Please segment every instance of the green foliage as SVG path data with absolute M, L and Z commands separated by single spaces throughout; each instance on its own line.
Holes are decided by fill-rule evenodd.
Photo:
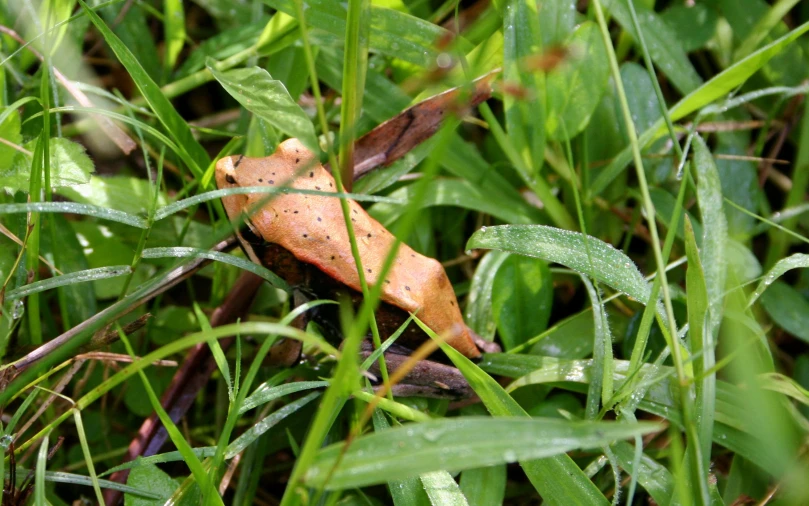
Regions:
M 396 0 L 124 1 L 42 0 L 0 3 L 0 314 L 0 447 L 5 451 L 0 476 L 16 465 L 17 483 L 4 483 L 4 499 L 22 493 L 27 476 L 33 504 L 61 504 L 116 491 L 126 504 L 464 504 L 671 504 L 808 503 L 809 357 L 809 260 L 808 254 L 809 121 L 805 104 L 809 10 L 796 0 L 713 0 L 701 2 L 634 0 L 501 0 L 488 3 Z M 406 330 L 380 336 L 379 287 L 360 281 L 365 307 L 340 300 L 308 300 L 312 287 L 282 264 L 258 265 L 241 249 L 212 250 L 243 224 L 229 220 L 219 199 L 255 193 L 268 201 L 291 192 L 267 186 L 215 190 L 215 160 L 224 155 L 268 156 L 286 137 L 297 137 L 348 182 L 357 153 L 351 142 L 389 119 L 418 126 L 422 112 L 394 118 L 411 104 L 488 74 L 493 78 L 493 95 L 471 110 L 465 95 L 440 111 L 443 127 L 423 143 L 409 147 L 410 132 L 387 138 L 379 160 L 402 144 L 411 148 L 405 156 L 364 176 L 336 198 L 352 198 L 401 240 L 443 262 L 469 329 L 504 348 L 472 361 L 442 341 L 436 354 L 463 374 L 479 402 L 415 399 L 370 391 L 396 374 L 366 372 L 383 352 L 358 357 L 363 337 L 389 350 Z M 188 351 L 208 346 L 215 371 L 180 422 L 160 400 Z M 121 455 L 147 415 L 157 410 L 172 443 L 148 457 L 123 463 Z M 304 359 L 284 369 L 268 363 L 281 339 L 302 342 Z M 262 282 L 255 299 L 229 307 L 239 277 L 248 273 Z M 416 314 L 404 324 L 440 341 Z M 363 269 L 362 237 L 351 237 L 357 264 Z M 109 481 L 113 473 L 129 471 L 126 484 Z M 283 226 L 274 216 L 255 215 L 256 221 Z M 224 310 L 229 324 L 214 326 Z

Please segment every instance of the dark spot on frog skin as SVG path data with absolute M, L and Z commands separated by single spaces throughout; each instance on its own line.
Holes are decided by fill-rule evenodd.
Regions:
M 326 237 L 327 240 L 330 240 L 330 236 L 328 234 Z
M 274 176 L 277 174 L 274 172 L 272 172 L 272 175 Z
M 331 260 L 334 260 L 335 258 L 335 257 L 333 254 L 331 257 Z
M 227 174 L 225 178 L 227 183 L 232 184 L 236 184 L 236 180 L 235 179 L 231 174 Z
M 413 254 L 409 255 L 413 258 L 415 258 L 415 254 Z
M 295 162 L 296 164 L 300 162 L 300 159 L 298 158 L 296 158 Z
M 305 238 L 309 237 L 308 236 L 308 234 L 303 234 L 302 236 Z
M 369 232 L 367 235 L 368 238 L 371 238 L 372 236 L 371 232 L 370 234 Z
M 409 286 L 405 286 L 405 288 L 408 292 L 409 291 L 411 290 Z
M 263 178 L 259 178 L 258 181 L 259 182 L 263 182 Z
M 372 269 L 371 268 L 367 268 L 368 273 L 372 273 Z
M 390 284 L 392 282 L 388 279 L 386 279 L 385 282 L 386 284 Z
M 274 184 L 274 180 L 269 180 L 268 183 L 269 184 L 271 185 Z
M 455 305 L 454 301 L 450 301 L 450 305 L 454 306 Z
M 316 191 L 317 190 L 321 190 L 322 189 L 318 186 L 315 186 Z
M 310 171 L 309 176 L 311 178 L 315 177 L 314 176 L 314 172 L 312 171 Z
M 321 217 L 317 217 L 317 221 L 320 222 L 322 221 L 322 218 Z
M 296 210 L 292 213 L 297 214 L 300 212 Z

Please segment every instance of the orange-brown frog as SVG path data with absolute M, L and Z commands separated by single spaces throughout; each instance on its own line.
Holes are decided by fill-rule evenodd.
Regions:
M 355 302 L 361 299 L 359 278 L 351 249 L 339 198 L 324 195 L 283 192 L 272 196 L 262 193 L 231 195 L 222 199 L 230 219 L 242 219 L 249 225 L 240 238 L 251 259 L 268 267 L 293 286 L 302 286 L 320 298 L 333 298 L 347 287 Z M 382 337 L 392 334 L 410 313 L 415 313 L 429 327 L 465 356 L 475 359 L 481 355 L 475 342 L 482 342 L 464 323 L 452 286 L 441 264 L 436 260 L 423 256 L 404 244 L 400 245 L 393 267 L 384 280 L 378 276 L 384 261 L 394 242 L 394 236 L 353 200 L 347 200 L 366 280 L 371 285 L 382 283 L 382 304 L 376 316 Z M 333 177 L 297 139 L 289 139 L 279 145 L 274 154 L 266 158 L 226 157 L 216 163 L 216 181 L 219 188 L 266 186 L 329 193 L 338 192 Z M 428 377 L 416 379 L 436 389 L 439 397 L 463 397 L 469 394 L 467 384 L 456 370 L 442 364 L 430 362 L 418 368 Z M 396 344 L 412 350 L 428 337 L 416 326 L 411 324 Z M 398 392 L 413 395 L 432 395 L 419 388 L 409 390 L 400 388 Z M 437 379 L 430 378 L 432 369 L 434 363 Z

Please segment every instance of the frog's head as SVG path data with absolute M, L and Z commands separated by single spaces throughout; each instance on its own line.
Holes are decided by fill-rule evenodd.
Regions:
M 317 162 L 315 154 L 305 147 L 298 139 L 291 138 L 281 143 L 272 155 L 264 158 L 252 158 L 241 155 L 231 156 L 220 159 L 216 164 L 215 177 L 218 189 L 241 188 L 253 186 L 279 186 L 289 185 L 298 174 Z M 242 213 L 246 211 L 249 204 L 260 199 L 266 199 L 266 194 L 236 194 L 227 196 L 222 199 L 227 212 L 230 218 L 234 219 Z

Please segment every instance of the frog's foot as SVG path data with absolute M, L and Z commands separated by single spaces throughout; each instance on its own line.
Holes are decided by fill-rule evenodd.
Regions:
M 451 366 L 428 360 L 422 360 L 417 362 L 400 383 L 392 386 L 394 396 L 415 396 L 455 400 L 467 399 L 473 396 L 474 392 L 459 370 Z M 410 356 L 398 354 L 394 352 L 386 352 L 384 356 L 388 373 L 392 374 L 410 360 Z M 376 377 L 380 378 L 379 362 L 375 362 L 368 371 Z M 372 353 L 366 349 L 362 354 L 363 360 Z
M 467 327 L 467 329 L 474 342 L 476 346 L 481 352 L 486 353 L 499 353 L 503 351 L 500 345 L 492 341 L 488 341 L 483 338 L 474 332 L 471 328 Z

